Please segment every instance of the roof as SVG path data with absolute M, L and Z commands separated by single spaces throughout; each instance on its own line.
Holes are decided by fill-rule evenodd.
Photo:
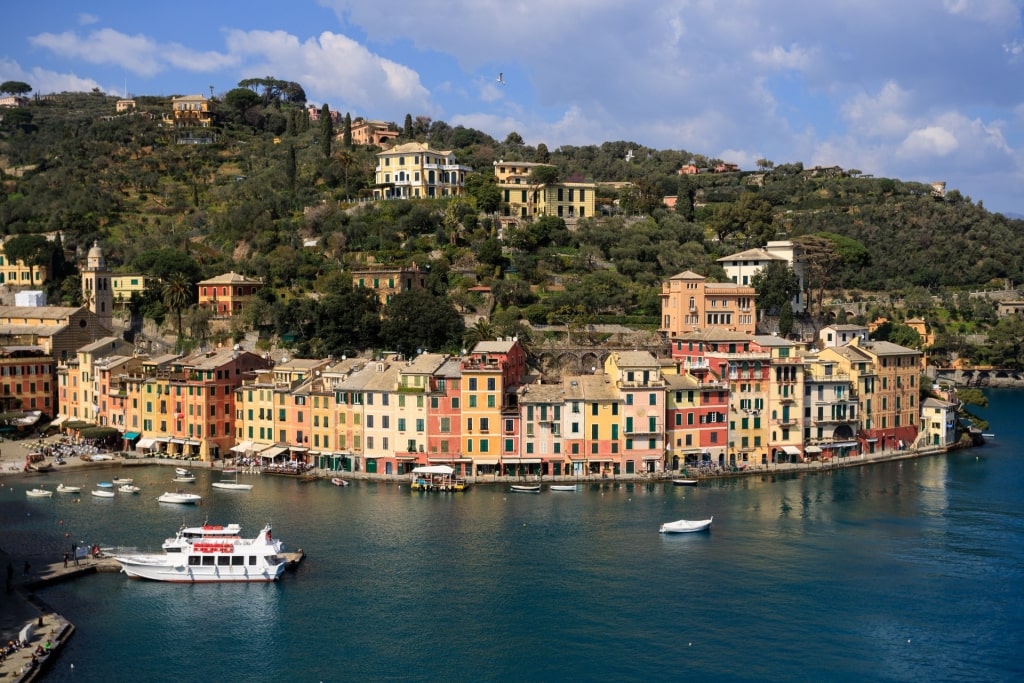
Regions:
M 660 364 L 656 358 L 648 351 L 625 351 L 616 353 L 617 359 L 616 365 L 620 368 L 633 367 L 649 367 L 660 368 Z
M 447 359 L 447 355 L 435 353 L 423 353 L 407 363 L 401 370 L 401 374 L 433 374 Z
M 696 379 L 689 375 L 683 375 L 671 373 L 663 373 L 662 378 L 665 382 L 667 390 L 685 390 L 698 389 L 701 385 Z
M 753 337 L 745 333 L 716 327 L 703 328 L 679 335 L 675 339 L 687 341 L 688 340 L 708 342 L 743 342 L 752 341 Z
M 68 317 L 80 311 L 84 307 L 39 306 L 0 306 L 0 319 L 14 318 L 48 320 L 60 320 Z
M 760 260 L 783 261 L 788 261 L 783 257 L 772 253 L 763 248 L 755 248 L 734 254 L 722 257 L 716 260 L 719 262 L 738 260 Z
M 79 354 L 80 352 L 91 353 L 107 349 L 116 349 L 120 346 L 125 346 L 128 344 L 122 338 L 115 336 L 106 336 L 83 346 L 78 349 Z
M 881 356 L 902 355 L 912 354 L 921 355 L 920 351 L 886 341 L 862 341 L 859 347 L 875 355 Z
M 500 341 L 484 341 L 478 342 L 471 352 L 475 354 L 488 353 L 508 353 L 517 342 L 514 340 L 507 341 L 504 340 Z
M 705 280 L 706 277 L 689 270 L 687 270 L 669 278 L 672 280 Z
M 617 401 L 620 397 L 617 388 L 612 384 L 609 376 L 604 374 L 598 375 L 582 375 L 575 378 L 579 383 L 582 388 L 583 398 L 589 401 Z
M 563 384 L 544 384 L 536 383 L 524 386 L 521 390 L 519 400 L 520 404 L 563 404 L 565 397 L 565 388 Z
M 200 285 L 237 284 L 264 284 L 259 280 L 250 278 L 246 276 L 232 272 L 224 274 L 197 283 Z

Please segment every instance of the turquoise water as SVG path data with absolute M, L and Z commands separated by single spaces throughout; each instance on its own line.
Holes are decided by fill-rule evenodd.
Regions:
M 749 478 L 693 488 L 643 484 L 595 484 L 576 493 L 512 494 L 501 488 L 477 487 L 461 494 L 414 494 L 404 487 L 357 482 L 348 488 L 269 477 L 241 477 L 257 485 L 250 493 L 211 490 L 212 474 L 202 471 L 194 489 L 205 497 L 198 509 L 157 504 L 154 497 L 173 486 L 169 468 L 131 470 L 143 493 L 135 497 L 28 500 L 21 481 L 0 494 L 4 526 L 0 546 L 28 545 L 59 560 L 69 539 L 153 548 L 183 522 L 241 523 L 251 533 L 268 520 L 288 548 L 306 550 L 304 565 L 277 584 L 188 586 L 132 581 L 119 574 L 92 576 L 44 590 L 40 596 L 79 627 L 47 680 L 233 681 L 470 680 L 986 681 L 1020 680 L 1024 674 L 1024 510 L 1021 413 L 1024 393 L 1000 392 L 987 412 L 998 439 L 983 449 L 813 476 Z M 710 534 L 668 536 L 656 533 L 662 521 L 713 516 L 716 522 Z

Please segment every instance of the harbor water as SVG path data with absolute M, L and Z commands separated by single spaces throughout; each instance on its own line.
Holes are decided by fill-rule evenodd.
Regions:
M 87 493 L 104 474 L 87 473 L 81 498 L 27 499 L 23 490 L 43 478 L 7 481 L 0 496 L 3 527 L 0 548 L 28 548 L 59 560 L 72 542 L 155 549 L 182 524 L 239 522 L 251 534 L 270 521 L 287 548 L 307 553 L 302 565 L 275 584 L 180 585 L 128 580 L 123 574 L 96 574 L 42 590 L 39 596 L 78 627 L 46 679 L 54 681 L 223 681 L 460 680 L 1008 681 L 1024 679 L 1024 471 L 1022 456 L 1024 392 L 996 391 L 986 415 L 997 438 L 984 447 L 938 456 L 814 474 L 747 477 L 693 487 L 621 482 L 582 485 L 575 493 L 517 494 L 504 487 L 477 486 L 455 495 L 413 492 L 403 485 L 356 482 L 348 487 L 269 476 L 240 475 L 255 488 L 249 492 L 212 489 L 218 474 L 201 470 L 190 489 L 204 496 L 200 507 L 158 504 L 155 496 L 175 488 L 169 467 L 125 468 L 143 491 L 101 500 Z M 711 533 L 659 535 L 662 522 L 715 516 Z

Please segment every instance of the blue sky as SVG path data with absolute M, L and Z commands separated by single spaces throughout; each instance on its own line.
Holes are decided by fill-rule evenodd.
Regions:
M 876 175 L 923 182 L 941 180 L 992 210 L 1024 215 L 1024 0 L 649 0 L 639 3 L 616 0 L 392 0 L 317 0 L 149 3 L 114 1 L 19 2 L 6 11 L 11 20 L 0 50 L 0 80 L 28 81 L 39 94 L 98 87 L 113 94 L 164 95 L 227 92 L 243 78 L 269 76 L 301 83 L 311 102 L 365 117 L 401 122 L 407 113 L 480 129 L 499 139 L 516 130 L 530 145 L 585 145 L 625 139 L 657 149 L 678 149 L 723 159 L 751 170 L 762 156 L 778 164 L 837 165 Z

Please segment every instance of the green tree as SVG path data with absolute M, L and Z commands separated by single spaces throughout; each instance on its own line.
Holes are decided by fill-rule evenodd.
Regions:
M 466 193 L 475 199 L 478 210 L 482 213 L 496 213 L 501 205 L 501 191 L 497 184 L 497 180 L 494 173 L 471 172 L 466 175 Z
M 317 336 L 321 347 L 314 350 L 321 355 L 332 354 L 339 357 L 344 354 L 352 354 L 360 350 L 373 347 L 378 344 L 381 324 L 380 317 L 380 302 L 372 289 L 353 287 L 349 281 L 347 287 L 326 294 L 321 302 L 317 327 Z
M 792 332 L 794 325 L 794 315 L 791 301 L 787 300 L 782 304 L 779 315 L 778 326 L 779 335 L 786 338 Z
M 352 133 L 352 120 L 350 112 L 346 112 L 344 121 L 343 144 L 346 149 L 351 150 L 353 146 Z M 346 184 L 347 186 L 347 179 Z
M 177 330 L 180 338 L 183 332 L 182 321 L 183 312 L 193 301 L 193 284 L 183 272 L 177 272 L 168 277 L 163 283 L 162 288 L 163 303 L 177 316 Z
M 28 93 L 32 90 L 32 86 L 24 82 L 10 80 L 0 83 L 0 93 L 7 93 L 13 95 L 24 95 Z
M 554 184 L 559 182 L 559 172 L 556 167 L 548 165 L 534 166 L 530 173 L 529 182 L 536 184 Z
M 538 144 L 534 158 L 534 161 L 538 163 L 548 163 L 550 158 L 550 153 L 546 144 L 542 142 Z
M 791 301 L 800 291 L 799 278 L 786 261 L 772 261 L 751 278 L 751 284 L 757 291 L 757 305 L 759 312 L 763 315 L 781 311 L 784 304 Z
M 446 298 L 438 297 L 423 289 L 410 289 L 395 295 L 384 309 L 381 330 L 381 341 L 387 348 L 396 350 L 408 357 L 413 357 L 418 349 L 436 351 L 453 350 L 459 347 L 465 328 L 463 318 Z
M 324 158 L 329 159 L 331 155 L 334 132 L 333 121 L 328 103 L 324 103 L 320 112 L 320 129 L 319 142 Z
M 464 348 L 471 351 L 479 342 L 493 340 L 496 335 L 494 328 L 489 319 L 485 317 L 481 317 L 476 320 L 473 325 L 466 329 L 465 333 L 462 340 Z
M 403 129 L 403 136 L 410 139 L 414 136 L 413 126 L 413 120 L 411 114 L 407 113 L 405 117 Z

